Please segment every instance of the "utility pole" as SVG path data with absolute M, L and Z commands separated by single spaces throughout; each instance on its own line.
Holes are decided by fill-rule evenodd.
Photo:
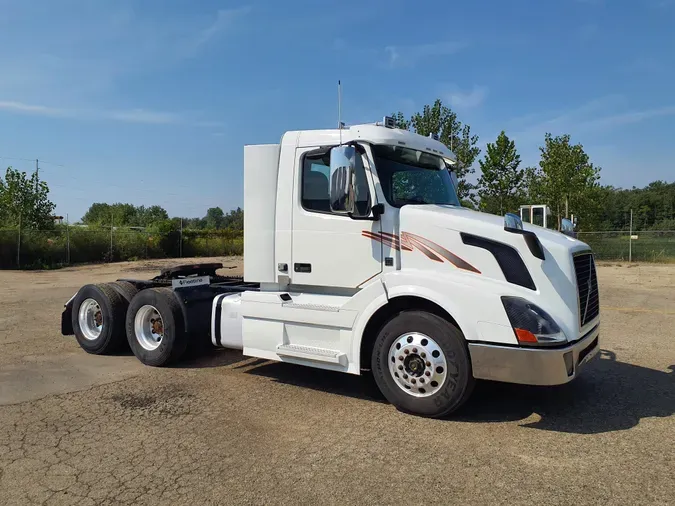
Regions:
M 68 213 L 66 216 L 66 233 L 67 237 L 66 248 L 66 264 L 70 264 L 70 249 L 69 228 L 69 222 Z
M 180 233 L 179 252 L 179 257 L 182 258 L 182 251 L 183 231 L 183 218 L 181 218 L 180 221 Z
M 113 227 L 114 217 L 112 213 L 111 214 L 111 219 L 110 240 L 110 249 L 109 262 L 113 262 Z
M 21 227 L 22 213 L 20 209 L 19 220 L 18 236 L 17 253 L 17 268 L 20 268 L 20 259 L 21 239 Z
M 630 233 L 629 240 L 629 263 L 632 262 L 632 233 L 633 215 L 633 211 L 631 208 L 630 215 L 630 230 L 629 235 Z
M 36 173 L 35 171 L 36 177 L 36 186 L 35 188 L 36 192 L 38 188 L 39 174 L 39 163 L 38 159 L 35 160 L 36 164 Z

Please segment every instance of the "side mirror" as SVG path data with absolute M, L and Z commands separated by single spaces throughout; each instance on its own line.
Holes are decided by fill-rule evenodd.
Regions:
M 355 203 L 356 199 L 355 184 L 356 150 L 354 146 L 338 146 L 331 149 L 330 154 L 330 181 L 329 185 L 330 203 L 330 208 L 332 212 L 340 214 L 350 214 L 355 212 Z
M 573 237 L 575 237 L 574 228 L 574 224 L 571 220 L 564 218 L 561 221 L 561 233 Z
M 523 224 L 521 218 L 517 215 L 513 213 L 506 213 L 504 216 L 504 229 L 508 231 L 511 230 L 523 230 Z

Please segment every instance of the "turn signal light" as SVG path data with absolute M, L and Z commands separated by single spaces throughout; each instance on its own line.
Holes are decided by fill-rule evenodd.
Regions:
M 518 342 L 520 343 L 535 344 L 539 343 L 536 337 L 533 333 L 528 330 L 519 328 L 514 328 Z

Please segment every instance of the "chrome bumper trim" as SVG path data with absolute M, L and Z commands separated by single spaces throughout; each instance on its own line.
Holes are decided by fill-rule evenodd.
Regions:
M 566 383 L 574 379 L 580 372 L 584 365 L 594 358 L 599 350 L 599 324 L 582 338 L 563 348 L 548 349 L 544 348 L 522 348 L 472 342 L 468 345 L 471 358 L 474 378 L 531 385 L 557 385 Z

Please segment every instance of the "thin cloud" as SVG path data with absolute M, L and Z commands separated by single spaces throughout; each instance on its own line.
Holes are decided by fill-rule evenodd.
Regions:
M 445 56 L 456 54 L 467 46 L 467 43 L 447 41 L 438 43 L 417 45 L 401 46 L 390 45 L 385 47 L 384 51 L 386 55 L 387 64 L 390 68 L 401 67 L 412 67 L 421 61 L 429 58 Z
M 579 125 L 588 119 L 600 116 L 608 110 L 617 108 L 626 104 L 623 96 L 613 94 L 592 100 L 578 107 L 569 109 L 563 112 L 554 112 L 547 114 L 532 114 L 511 120 L 507 125 L 508 129 L 514 131 L 513 137 L 524 140 L 534 138 L 538 139 L 543 138 L 544 132 L 554 132 L 572 130 L 576 131 Z
M 447 93 L 446 98 L 452 107 L 458 109 L 465 109 L 476 108 L 483 104 L 487 97 L 488 93 L 488 88 L 485 86 L 475 86 L 468 92 L 464 92 L 458 89 L 456 89 Z
M 178 115 L 171 113 L 151 111 L 142 109 L 133 109 L 135 110 L 121 111 L 115 111 L 107 113 L 102 113 L 102 117 L 108 117 L 113 120 L 134 123 L 161 124 L 172 124 L 181 123 L 182 119 Z
M 184 125 L 200 127 L 223 127 L 222 122 L 212 121 L 198 121 L 192 120 L 180 114 L 169 112 L 155 111 L 144 109 L 116 110 L 98 110 L 57 108 L 46 106 L 13 101 L 0 101 L 0 111 L 6 111 L 11 113 L 26 114 L 49 117 L 56 117 L 83 120 L 103 120 L 156 125 Z
M 241 17 L 249 13 L 251 9 L 249 6 L 231 9 L 222 9 L 217 12 L 216 18 L 213 22 L 198 33 L 190 49 L 193 51 L 208 43 L 217 37 L 222 32 L 229 28 Z
M 618 109 L 625 109 L 626 103 L 625 98 L 619 95 L 608 95 L 591 101 L 567 112 L 544 119 L 540 116 L 528 118 L 533 121 L 527 126 L 523 125 L 524 121 L 519 121 L 521 129 L 513 128 L 513 138 L 523 142 L 535 141 L 540 142 L 546 132 L 556 134 L 566 132 L 572 133 L 593 132 L 600 132 L 661 117 L 675 116 L 675 105 L 670 105 L 640 110 L 635 110 L 618 113 L 614 112 Z
M 604 129 L 640 122 L 661 117 L 675 116 L 675 106 L 664 106 L 664 107 L 648 109 L 639 111 L 635 111 L 612 115 L 602 118 L 595 119 L 587 121 L 581 124 L 580 127 L 587 130 Z
M 49 107 L 41 105 L 29 104 L 13 101 L 0 101 L 0 110 L 39 115 L 46 116 L 67 116 L 67 111 L 63 109 Z

